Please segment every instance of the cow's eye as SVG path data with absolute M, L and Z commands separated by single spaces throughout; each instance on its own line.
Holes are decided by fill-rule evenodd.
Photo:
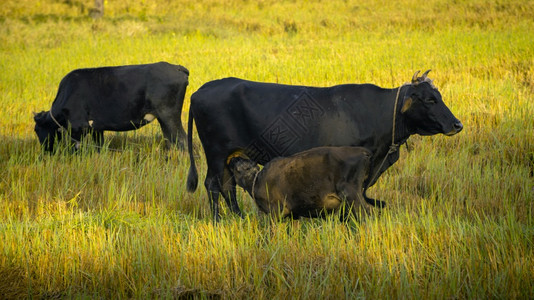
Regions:
M 433 98 L 427 98 L 423 101 L 426 103 L 432 103 L 432 104 L 437 102 L 437 99 Z

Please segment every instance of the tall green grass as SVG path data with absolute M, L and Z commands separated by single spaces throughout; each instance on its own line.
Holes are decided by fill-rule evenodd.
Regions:
M 87 16 L 94 1 L 6 1 L 0 5 L 0 173 L 0 298 L 76 297 L 129 298 L 221 297 L 226 298 L 534 298 L 534 217 L 534 66 L 534 1 L 365 1 L 107 1 L 103 19 L 94 20 Z M 206 192 L 201 188 L 191 195 L 184 190 L 189 161 L 184 152 L 163 150 L 158 124 L 152 124 L 132 133 L 106 133 L 108 147 L 122 150 L 97 152 L 88 145 L 80 154 L 45 155 L 41 152 L 33 128 L 32 111 L 47 110 L 55 96 L 60 79 L 73 68 L 146 63 L 163 60 L 184 65 L 191 71 L 182 120 L 186 123 L 190 95 L 205 82 L 231 75 L 261 81 L 323 86 L 367 82 L 394 88 L 409 80 L 416 70 L 434 69 L 430 74 L 454 114 L 464 123 L 465 130 L 455 136 L 412 137 L 409 141 L 412 151 L 401 150 L 401 159 L 381 177 L 369 194 L 387 202 L 389 206 L 362 223 L 340 223 L 335 219 L 274 222 L 260 215 L 249 197 L 240 191 L 238 200 L 246 215 L 244 221 L 225 211 L 221 225 L 212 224 Z M 201 179 L 206 171 L 202 150 L 197 153 Z

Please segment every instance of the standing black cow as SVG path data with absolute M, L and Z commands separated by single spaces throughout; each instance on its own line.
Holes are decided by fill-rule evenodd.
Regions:
M 383 206 L 382 202 L 367 198 L 365 194 L 366 190 L 375 183 L 379 176 L 399 158 L 399 148 L 412 134 L 429 135 L 441 133 L 449 136 L 460 132 L 463 126 L 444 103 L 440 93 L 427 76 L 429 70 L 420 77 L 415 73 L 410 83 L 397 88 L 387 89 L 369 84 L 351 84 L 322 88 L 253 82 L 235 78 L 227 78 L 206 83 L 192 95 L 188 127 L 188 144 L 191 163 L 187 183 L 188 191 L 194 191 L 199 181 L 192 152 L 192 123 L 194 119 L 205 152 L 208 168 L 205 183 L 215 219 L 219 219 L 219 195 L 221 192 L 232 212 L 242 215 L 236 200 L 235 180 L 225 164 L 226 158 L 234 152 L 240 152 L 262 165 L 276 157 L 289 155 L 318 146 L 363 146 L 373 153 L 369 175 L 364 184 L 364 197 L 369 203 Z
M 182 148 L 186 135 L 181 122 L 181 113 L 188 80 L 189 71 L 185 67 L 164 62 L 151 64 L 79 69 L 73 71 L 66 75 L 60 83 L 58 92 L 50 110 L 35 114 L 35 130 L 40 142 L 47 151 L 52 151 L 54 143 L 56 137 L 66 136 L 78 144 L 82 136 L 91 132 L 94 139 L 100 146 L 103 142 L 103 134 L 104 130 L 117 131 L 125 131 L 137 129 L 147 124 L 157 118 L 168 146 L 178 143 Z M 60 134 L 68 128 L 69 132 Z

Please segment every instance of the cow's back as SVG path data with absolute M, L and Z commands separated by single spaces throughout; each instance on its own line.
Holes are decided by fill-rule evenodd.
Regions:
M 76 69 L 67 74 L 62 80 L 59 87 L 57 96 L 52 106 L 54 112 L 64 112 L 68 114 L 68 118 L 73 128 L 85 127 L 90 119 L 101 130 L 112 130 L 117 131 L 130 130 L 140 127 L 142 123 L 136 124 L 134 120 L 142 120 L 145 115 L 159 106 L 168 107 L 174 111 L 181 110 L 182 100 L 178 94 L 182 89 L 184 94 L 188 81 L 188 70 L 184 67 L 163 62 L 151 64 Z
M 307 87 L 254 82 L 235 78 L 225 78 L 207 83 L 191 96 L 191 107 L 200 137 L 209 158 L 211 150 L 218 151 L 224 145 L 224 152 L 230 152 L 236 149 L 248 149 L 252 147 L 259 149 L 267 149 L 269 143 L 276 148 L 277 142 L 269 140 L 268 136 L 270 131 L 277 127 L 279 123 L 285 123 L 283 114 L 288 108 L 290 102 L 305 91 Z M 253 157 L 256 161 L 264 163 L 275 157 L 280 156 L 279 149 L 270 149 L 260 155 L 266 154 L 269 158 Z M 249 153 L 250 158 L 254 156 L 254 153 Z M 224 153 L 220 157 L 230 154 Z
M 270 111 L 277 111 L 284 108 L 283 104 L 286 104 L 303 92 L 308 89 L 321 89 L 303 86 L 295 86 L 271 83 L 255 82 L 232 77 L 222 79 L 211 81 L 205 84 L 191 96 L 192 105 L 202 108 L 208 109 L 212 107 L 224 107 L 228 109 L 236 109 L 240 107 L 245 111 L 249 113 L 253 113 L 259 111 L 266 113 Z
M 225 151 L 221 156 L 228 155 L 237 149 L 244 149 L 246 154 L 259 163 L 264 164 L 275 157 L 286 156 L 318 146 L 344 146 L 365 145 L 365 139 L 373 135 L 373 120 L 368 120 L 373 113 L 369 108 L 375 105 L 379 111 L 379 101 L 374 101 L 375 97 L 369 97 L 369 93 L 380 93 L 385 91 L 373 85 L 342 85 L 330 87 L 311 87 L 255 82 L 234 78 L 226 78 L 205 83 L 191 98 L 191 107 L 205 151 Z M 208 161 L 212 155 L 208 154 Z

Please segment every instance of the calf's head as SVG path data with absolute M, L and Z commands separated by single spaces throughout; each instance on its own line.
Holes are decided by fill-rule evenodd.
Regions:
M 253 183 L 255 179 L 256 175 L 260 170 L 260 168 L 257 163 L 251 160 L 245 158 L 239 157 L 233 157 L 228 159 L 228 166 L 230 170 L 231 170 L 238 185 L 246 189 L 252 188 Z
M 38 137 L 40 143 L 44 148 L 45 150 L 49 152 L 53 151 L 53 148 L 55 140 L 59 135 L 59 127 L 51 118 L 48 111 L 42 111 L 38 113 L 34 113 L 35 129 L 34 129 Z
M 419 71 L 415 73 L 412 79 L 412 84 L 408 86 L 402 105 L 401 112 L 406 119 L 407 124 L 411 130 L 420 135 L 432 135 L 440 133 L 450 136 L 460 132 L 463 128 L 462 124 L 452 113 L 443 101 L 440 93 L 427 76 L 429 69 L 421 77 L 417 77 Z

